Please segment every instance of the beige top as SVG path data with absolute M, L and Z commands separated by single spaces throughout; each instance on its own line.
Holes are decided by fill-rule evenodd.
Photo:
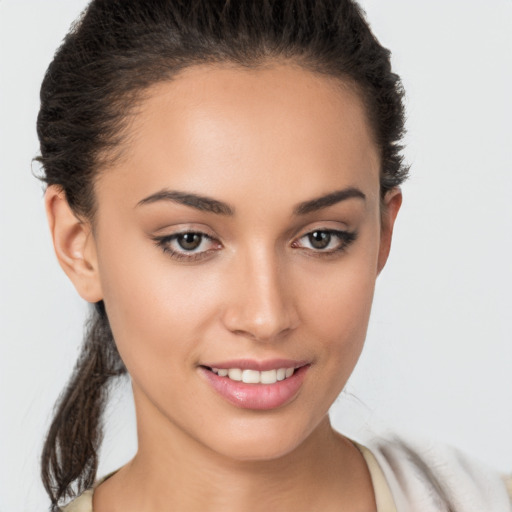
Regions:
M 366 448 L 357 444 L 356 445 L 361 452 L 368 466 L 374 490 L 377 507 L 377 512 L 397 512 L 395 504 L 388 485 L 383 473 L 377 461 L 372 453 Z M 76 499 L 62 509 L 62 512 L 93 512 L 92 502 L 94 489 L 89 489 Z M 97 485 L 103 481 L 103 478 Z

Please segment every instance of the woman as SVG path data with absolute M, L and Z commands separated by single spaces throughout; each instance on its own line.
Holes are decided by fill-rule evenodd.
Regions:
M 58 260 L 80 295 L 96 308 L 76 371 L 58 407 L 43 453 L 43 479 L 54 508 L 75 489 L 82 496 L 65 510 L 228 510 L 232 509 L 325 510 L 507 510 L 508 502 L 503 481 L 470 462 L 421 456 L 399 441 L 369 450 L 334 432 L 326 414 L 353 370 L 363 346 L 376 278 L 386 262 L 401 198 L 399 186 L 406 176 L 399 145 L 403 130 L 402 88 L 389 66 L 389 53 L 374 39 L 357 6 L 351 2 L 122 2 L 94 1 L 56 55 L 43 82 L 38 123 L 49 222 Z M 139 450 L 131 462 L 89 491 L 95 480 L 103 403 L 110 379 L 129 371 L 136 405 Z M 472 477 L 459 476 L 468 467 Z

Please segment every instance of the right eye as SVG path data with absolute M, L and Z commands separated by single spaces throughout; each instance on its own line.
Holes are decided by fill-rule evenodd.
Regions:
M 175 234 L 157 237 L 154 240 L 158 247 L 162 249 L 164 253 L 168 254 L 173 258 L 177 260 L 187 261 L 195 261 L 204 257 L 212 252 L 220 249 L 222 244 L 205 233 L 194 231 L 188 231 Z

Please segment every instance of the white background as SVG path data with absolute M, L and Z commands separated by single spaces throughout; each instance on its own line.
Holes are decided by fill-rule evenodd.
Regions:
M 368 427 L 415 433 L 455 445 L 500 470 L 512 471 L 512 204 L 512 0 L 366 0 L 362 3 L 378 38 L 393 51 L 393 62 L 407 89 L 408 130 L 406 159 L 412 164 L 412 177 L 404 187 L 404 205 L 397 224 L 391 259 L 379 281 L 366 349 L 346 391 L 331 410 L 336 427 L 360 437 Z M 0 0 L 0 463 L 0 512 L 47 510 L 47 502 L 38 477 L 38 458 L 53 404 L 72 368 L 81 338 L 85 308 L 54 259 L 43 210 L 42 187 L 31 175 L 31 158 L 39 153 L 35 129 L 39 84 L 55 50 L 73 20 L 85 5 L 85 0 Z M 100 473 L 113 469 L 128 459 L 135 449 L 133 411 L 126 383 L 116 394 L 111 407 Z

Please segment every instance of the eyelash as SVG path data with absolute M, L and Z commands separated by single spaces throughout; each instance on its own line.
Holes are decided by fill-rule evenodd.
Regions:
M 339 245 L 333 249 L 326 250 L 318 249 L 313 249 L 303 248 L 309 252 L 311 256 L 318 257 L 323 257 L 323 258 L 336 255 L 342 253 L 347 250 L 350 245 L 357 239 L 357 232 L 353 232 L 330 229 L 315 229 L 303 235 L 296 240 L 301 240 L 309 237 L 316 233 L 328 234 L 331 238 L 333 237 L 338 238 Z M 294 241 L 291 247 L 296 247 Z
M 161 248 L 163 252 L 170 255 L 174 259 L 180 261 L 188 261 L 193 262 L 205 258 L 209 254 L 219 249 L 211 249 L 195 253 L 191 251 L 186 251 L 184 248 L 182 252 L 176 250 L 171 247 L 172 242 L 176 241 L 181 237 L 188 235 L 199 235 L 201 238 L 201 244 L 206 240 L 214 241 L 214 238 L 203 232 L 190 230 L 176 233 L 171 235 L 167 235 L 154 238 L 156 245 Z
M 342 253 L 357 239 L 357 232 L 353 232 L 329 229 L 316 229 L 306 233 L 297 239 L 292 243 L 292 247 L 311 252 L 311 256 L 318 257 L 327 257 Z M 188 235 L 197 235 L 201 237 L 201 241 L 199 247 L 205 241 L 215 241 L 215 239 L 204 232 L 191 230 L 177 233 L 170 235 L 160 236 L 153 239 L 156 245 L 165 253 L 170 255 L 170 257 L 178 261 L 183 261 L 194 262 L 205 258 L 213 252 L 219 250 L 218 248 L 210 249 L 199 252 L 188 251 L 182 248 L 183 253 L 172 248 L 171 244 L 176 241 L 181 237 Z M 328 236 L 338 238 L 339 242 L 339 246 L 333 249 L 328 250 L 303 248 L 295 245 L 298 241 L 313 235 L 315 233 L 320 233 L 330 235 Z M 222 245 L 217 241 L 219 248 Z

